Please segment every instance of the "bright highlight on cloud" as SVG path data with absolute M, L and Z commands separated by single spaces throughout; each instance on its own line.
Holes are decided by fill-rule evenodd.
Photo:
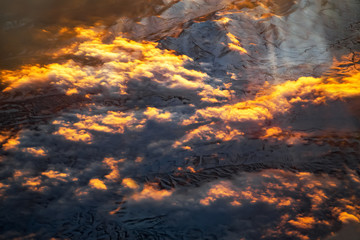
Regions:
M 192 98 L 200 96 L 202 100 L 212 102 L 226 99 L 230 96 L 229 91 L 221 89 L 204 82 L 209 78 L 204 72 L 188 69 L 184 66 L 191 63 L 191 59 L 182 55 L 177 55 L 173 52 L 157 48 L 157 44 L 150 42 L 136 42 L 120 37 L 115 38 L 111 43 L 103 43 L 103 33 L 93 29 L 74 28 L 82 42 L 62 49 L 55 53 L 54 57 L 62 57 L 73 58 L 62 63 L 55 63 L 47 65 L 24 66 L 18 70 L 4 70 L 0 73 L 6 88 L 2 91 L 10 96 L 18 92 L 22 95 L 43 92 L 45 88 L 55 89 L 68 95 L 79 94 L 88 97 L 92 95 L 111 96 L 122 96 L 131 95 L 134 90 L 153 91 L 160 95 L 163 93 L 166 97 L 170 94 L 183 94 Z
M 171 196 L 172 192 L 173 191 L 166 190 L 164 189 L 160 190 L 153 186 L 148 184 L 146 184 L 142 190 L 141 192 L 136 193 L 130 197 L 136 201 L 147 200 L 151 199 L 153 200 L 160 201 L 165 198 Z M 128 184 L 130 188 L 138 188 L 132 185 L 128 180 L 127 182 L 127 186 Z
M 183 124 L 189 124 L 198 122 L 200 120 L 207 120 L 216 119 L 228 122 L 261 121 L 274 118 L 278 114 L 283 114 L 289 111 L 294 104 L 319 104 L 331 100 L 340 99 L 348 97 L 360 96 L 360 84 L 358 80 L 360 77 L 360 73 L 354 71 L 353 75 L 339 79 L 331 78 L 324 78 L 303 77 L 295 81 L 289 81 L 276 85 L 271 85 L 267 84 L 264 89 L 260 90 L 253 100 L 241 101 L 231 105 L 226 105 L 219 107 L 210 107 L 203 109 L 197 110 L 196 114 L 189 119 L 184 121 Z

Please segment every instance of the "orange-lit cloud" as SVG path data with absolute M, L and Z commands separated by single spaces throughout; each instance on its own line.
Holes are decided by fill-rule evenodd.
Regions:
M 298 239 L 305 240 L 309 240 L 311 239 L 307 236 L 303 234 L 298 231 L 292 230 L 288 230 L 287 232 L 286 230 L 286 235 L 290 237 L 296 237 Z
M 53 124 L 59 125 L 59 130 L 53 133 L 56 135 L 60 135 L 64 136 L 67 140 L 74 141 L 81 141 L 89 144 L 92 143 L 93 137 L 90 131 L 94 131 L 112 133 L 124 133 L 125 129 L 136 130 L 141 130 L 146 122 L 146 119 L 136 118 L 133 113 L 128 113 L 108 111 L 106 114 L 89 116 L 85 115 L 77 114 L 78 121 L 73 123 L 55 120 Z
M 299 200 L 294 193 L 301 191 L 311 204 L 310 210 L 320 210 L 329 198 L 329 194 L 339 187 L 340 183 L 334 178 L 327 175 L 319 176 L 305 172 L 293 173 L 281 170 L 266 170 L 250 178 L 239 178 L 238 185 L 228 181 L 221 181 L 211 186 L 207 192 L 207 195 L 198 202 L 203 205 L 209 206 L 221 199 L 225 200 L 233 207 L 259 203 L 265 203 L 280 209 L 294 209 L 299 205 Z M 357 221 L 360 217 L 359 213 L 360 207 L 350 201 L 344 201 L 336 206 L 344 205 L 343 206 L 332 209 L 333 215 L 341 221 L 346 222 Z M 302 229 L 312 229 L 316 224 L 329 225 L 328 221 L 316 219 L 318 217 L 311 215 L 299 215 L 295 218 L 289 219 L 283 224 L 288 223 L 297 228 Z M 273 231 L 271 234 L 275 234 Z
M 92 139 L 92 135 L 85 130 L 82 130 L 74 129 L 70 127 L 60 127 L 58 131 L 53 134 L 64 136 L 65 138 L 66 139 L 72 141 L 81 141 L 90 144 Z
M 129 178 L 124 178 L 122 181 L 122 185 L 128 188 L 133 189 L 138 189 L 139 187 L 139 186 L 133 179 Z
M 206 80 L 210 77 L 202 72 L 188 69 L 183 66 L 188 62 L 192 62 L 190 58 L 157 48 L 156 43 L 146 42 L 136 42 L 120 37 L 115 38 L 112 43 L 103 43 L 102 38 L 102 32 L 94 29 L 88 29 L 76 28 L 76 32 L 83 41 L 69 46 L 60 50 L 55 54 L 57 57 L 69 54 L 78 58 L 93 59 L 95 64 L 82 64 L 73 60 L 41 66 L 26 66 L 17 70 L 7 70 L 0 73 L 7 87 L 3 91 L 10 94 L 20 91 L 27 91 L 34 88 L 40 90 L 43 85 L 54 87 L 68 95 L 79 94 L 86 95 L 89 99 L 97 97 L 102 94 L 108 95 L 127 96 L 133 90 L 129 81 L 136 81 L 139 87 L 154 84 L 160 92 L 179 91 L 183 94 L 191 96 L 197 96 L 203 101 L 217 104 L 197 110 L 194 115 L 184 116 L 180 120 L 184 126 L 194 123 L 204 123 L 208 124 L 189 131 L 181 138 L 176 141 L 172 146 L 191 150 L 190 142 L 194 140 L 217 141 L 228 141 L 235 139 L 244 134 L 242 129 L 235 129 L 230 123 L 253 121 L 260 124 L 269 119 L 273 119 L 275 115 L 287 113 L 296 104 L 320 104 L 328 100 L 356 96 L 360 94 L 359 78 L 360 74 L 354 71 L 341 78 L 326 77 L 322 78 L 303 77 L 296 80 L 273 85 L 266 83 L 253 99 L 244 99 L 222 105 L 218 104 L 230 100 L 232 95 L 231 85 L 223 83 L 208 84 Z M 54 134 L 62 136 L 71 141 L 80 141 L 90 144 L 94 141 L 92 131 L 112 133 L 124 133 L 125 129 L 136 130 L 141 130 L 149 118 L 161 122 L 172 120 L 175 115 L 168 111 L 162 110 L 149 106 L 146 110 L 134 112 L 119 112 L 109 111 L 104 114 L 93 115 L 77 114 L 78 121 L 73 123 L 61 122 Z M 268 128 L 261 139 L 275 139 L 293 144 L 302 142 L 303 134 L 277 128 Z M 2 146 L 6 150 L 16 146 L 16 140 L 10 140 Z M 229 33 L 228 38 L 231 43 L 239 45 L 239 40 L 233 35 Z
M 210 140 L 209 135 L 214 134 L 219 137 L 216 139 L 221 139 L 223 129 L 227 129 L 227 131 L 237 131 L 237 134 L 227 134 L 225 141 L 233 136 L 241 134 L 245 129 L 235 129 L 230 125 L 233 123 L 246 122 L 250 121 L 255 122 L 261 126 L 265 120 L 270 120 L 279 115 L 288 113 L 294 106 L 299 104 L 303 107 L 313 104 L 321 104 L 331 100 L 341 100 L 349 97 L 360 96 L 360 75 L 359 71 L 351 70 L 346 72 L 343 76 L 317 78 L 309 77 L 302 77 L 295 81 L 288 81 L 277 84 L 271 84 L 267 83 L 259 90 L 254 98 L 237 102 L 233 104 L 227 104 L 219 106 L 212 106 L 196 110 L 195 114 L 182 121 L 183 125 L 197 124 L 202 123 L 206 124 L 195 129 L 189 132 L 181 139 L 175 142 L 174 147 L 180 146 L 195 137 L 204 140 Z M 259 139 L 266 139 L 283 141 L 290 145 L 298 144 L 304 142 L 304 138 L 310 135 L 307 133 L 299 132 L 288 129 L 282 129 L 279 127 L 262 128 L 265 132 Z M 334 66 L 344 63 L 339 61 L 334 63 Z
M 26 152 L 27 152 L 37 157 L 44 156 L 46 156 L 47 155 L 45 150 L 41 148 L 37 148 L 34 147 L 30 148 L 26 148 L 22 150 Z
M 284 130 L 279 127 L 269 127 L 271 128 L 266 128 L 264 129 L 265 131 L 264 135 L 259 138 L 262 139 L 271 139 L 269 140 L 275 139 L 281 141 L 283 141 L 290 145 L 292 145 L 304 142 L 303 138 L 309 136 L 309 134 L 304 132 L 294 131 L 288 130 Z
M 0 182 L 0 198 L 3 198 L 7 196 L 4 196 L 7 188 L 10 186 L 6 184 Z
M 351 198 L 345 199 L 338 199 L 337 203 L 336 205 L 338 206 L 332 208 L 332 214 L 336 216 L 339 221 L 346 224 L 347 223 L 359 223 L 360 221 L 360 205 L 357 200 L 353 195 Z
M 159 201 L 163 199 L 172 195 L 173 191 L 164 189 L 160 190 L 153 186 L 149 184 L 145 184 L 141 192 L 136 193 L 131 196 L 132 199 L 136 201 L 144 200 L 146 199 L 150 199 L 154 200 Z
M 19 136 L 14 137 L 16 138 L 11 138 L 7 139 L 7 140 L 2 146 L 2 148 L 6 151 L 10 150 L 17 149 L 17 148 L 20 143 L 19 138 Z
M 316 222 L 316 220 L 312 217 L 302 217 L 298 216 L 296 220 L 291 220 L 288 222 L 298 228 L 305 229 L 311 229 Z
M 73 124 L 73 126 L 79 129 L 88 130 L 93 130 L 103 132 L 110 132 L 115 131 L 107 126 L 101 125 L 97 122 L 101 122 L 103 118 L 103 116 L 89 116 L 77 115 L 80 121 Z
M 267 119 L 271 119 L 277 114 L 282 114 L 287 112 L 292 108 L 295 103 L 310 103 L 317 104 L 322 103 L 327 100 L 340 99 L 347 97 L 360 96 L 360 84 L 358 80 L 360 77 L 360 73 L 355 72 L 350 76 L 345 77 L 341 79 L 329 78 L 324 78 L 302 77 L 295 81 L 289 81 L 276 85 L 271 85 L 267 84 L 264 89 L 260 91 L 253 100 L 248 100 L 229 105 L 229 104 L 218 107 L 210 107 L 197 110 L 196 114 L 183 122 L 185 124 L 196 123 L 199 119 L 208 120 L 215 118 L 227 122 L 258 121 L 262 121 Z
M 267 229 L 263 237 L 279 237 L 284 235 L 301 239 L 310 239 L 311 234 L 305 233 L 320 226 L 327 228 L 331 227 L 336 219 L 340 222 L 345 223 L 355 223 L 359 222 L 360 216 L 360 207 L 355 196 L 348 199 L 336 199 L 329 207 L 327 200 L 331 199 L 334 201 L 333 193 L 342 188 L 342 182 L 337 179 L 326 174 L 316 174 L 305 172 L 294 173 L 289 171 L 281 170 L 266 170 L 259 173 L 253 173 L 245 174 L 244 178 L 239 176 L 237 180 L 222 180 L 210 185 L 205 197 L 199 200 L 199 204 L 209 207 L 217 202 L 219 204 L 228 204 L 233 207 L 245 207 L 253 204 L 264 203 L 280 209 L 285 213 L 274 229 Z M 310 205 L 308 211 L 299 213 L 297 209 L 302 206 L 304 197 L 309 201 Z M 324 207 L 331 211 L 332 217 L 324 219 L 324 216 L 315 213 L 324 210 Z
M 230 197 L 239 197 L 239 195 L 236 191 L 232 190 L 230 184 L 229 186 L 229 182 L 227 182 L 223 181 L 218 184 L 212 187 L 208 192 L 208 197 L 205 198 L 199 201 L 203 205 L 208 205 L 212 202 L 219 198 Z
M 5 140 L 9 138 L 10 134 L 9 132 L 5 131 L 4 132 L 0 132 L 0 141 L 1 143 L 5 142 Z
M 139 157 L 136 157 L 135 162 L 137 163 L 141 163 L 144 159 L 145 158 L 141 156 L 137 156 Z
M 134 114 L 130 113 L 129 114 L 120 112 L 115 112 L 109 111 L 111 112 L 108 112 L 106 116 L 105 116 L 101 119 L 101 123 L 112 127 L 115 131 L 119 133 L 123 133 L 125 128 L 125 127 L 133 130 L 140 129 L 143 127 L 144 120 L 143 122 L 142 119 L 139 119 L 135 118 Z
M 193 140 L 217 141 L 229 141 L 235 139 L 239 139 L 243 134 L 242 132 L 236 129 L 233 129 L 229 126 L 224 127 L 222 130 L 221 126 L 217 126 L 216 124 L 212 123 L 213 124 L 205 125 L 201 126 L 195 129 L 190 131 L 183 137 L 179 140 L 174 143 L 172 147 L 178 147 L 184 145 Z
M 205 205 L 209 205 L 219 199 L 226 198 L 230 200 L 230 204 L 234 206 L 240 206 L 244 204 L 261 202 L 269 204 L 274 205 L 279 208 L 289 206 L 294 202 L 290 197 L 280 196 L 276 195 L 277 191 L 285 188 L 284 186 L 270 183 L 265 187 L 269 188 L 265 191 L 258 189 L 253 189 L 252 187 L 248 187 L 244 189 L 239 188 L 233 185 L 228 181 L 222 181 L 210 188 L 207 194 L 208 196 L 200 200 L 200 204 Z
M 275 136 L 281 134 L 283 132 L 281 128 L 277 127 L 274 127 L 266 129 L 266 132 L 264 136 L 263 137 L 263 138 L 267 138 Z
M 339 215 L 338 219 L 342 222 L 345 223 L 355 222 L 359 223 L 360 222 L 359 218 L 352 214 L 350 214 L 346 212 L 341 212 Z
M 153 119 L 159 121 L 167 121 L 171 120 L 171 116 L 172 116 L 170 112 L 164 111 L 161 110 L 153 107 L 148 107 L 144 113 L 145 116 L 149 119 Z
M 63 180 L 65 180 L 63 179 L 69 177 L 69 174 L 65 173 L 61 173 L 57 171 L 51 170 L 50 170 L 46 172 L 42 172 L 41 174 L 49 178 Z
M 188 171 L 192 173 L 195 173 L 196 171 L 193 167 L 189 166 L 185 169 Z
M 107 187 L 102 180 L 98 179 L 92 179 L 89 181 L 89 185 L 92 189 L 93 188 L 101 190 L 106 190 L 107 188 Z
M 107 165 L 111 170 L 111 171 L 107 176 L 106 174 L 105 178 L 112 181 L 118 180 L 120 178 L 119 167 L 119 163 L 124 162 L 125 159 L 121 159 L 117 160 L 113 158 L 104 158 L 103 163 Z
M 212 64 L 195 63 L 194 68 L 188 68 L 192 61 L 189 57 L 158 48 L 156 42 L 136 42 L 119 36 L 112 41 L 103 38 L 102 30 L 78 28 L 74 30 L 67 28 L 60 29 L 60 34 L 75 31 L 81 40 L 57 51 L 53 56 L 56 63 L 41 65 L 28 65 L 16 70 L 0 71 L 0 77 L 4 82 L 3 97 L 16 100 L 41 95 L 48 91 L 71 101 L 78 98 L 87 100 L 53 116 L 56 120 L 49 127 L 45 121 L 38 126 L 29 128 L 33 132 L 24 138 L 8 134 L 0 135 L 5 166 L 11 172 L 1 175 L 0 194 L 16 194 L 11 185 L 39 192 L 22 191 L 20 198 L 27 200 L 34 196 L 31 202 L 35 215 L 32 219 L 41 219 L 56 208 L 64 212 L 59 215 L 65 221 L 76 219 L 82 230 L 84 226 L 81 218 L 89 216 L 96 223 L 110 223 L 96 227 L 102 231 L 103 226 L 113 233 L 135 236 L 138 226 L 132 227 L 133 223 L 140 221 L 145 234 L 160 230 L 147 225 L 160 226 L 167 216 L 158 218 L 156 206 L 178 214 L 179 219 L 189 212 L 205 210 L 199 219 L 224 213 L 225 223 L 230 223 L 225 214 L 237 212 L 233 224 L 245 230 L 238 239 L 247 235 L 246 230 L 254 232 L 258 227 L 257 220 L 267 228 L 274 228 L 268 234 L 274 239 L 290 238 L 311 239 L 313 229 L 320 225 L 328 225 L 327 219 L 338 226 L 343 223 L 360 222 L 360 210 L 357 198 L 346 196 L 340 200 L 338 196 L 349 193 L 345 186 L 360 182 L 356 170 L 341 180 L 329 174 L 301 172 L 309 169 L 307 165 L 298 168 L 301 159 L 285 163 L 281 155 L 287 144 L 305 143 L 303 139 L 312 134 L 281 127 L 276 116 L 289 113 L 294 106 L 305 106 L 360 95 L 359 73 L 354 71 L 338 77 L 330 75 L 320 78 L 304 77 L 291 81 L 264 84 L 255 95 L 248 94 L 241 81 L 229 85 L 229 73 L 223 78 L 216 79 L 198 69 Z M 254 46 L 244 44 L 245 40 L 240 38 L 241 26 L 238 31 L 225 37 L 225 50 L 237 51 L 232 57 L 249 59 Z M 274 149 L 269 143 L 275 143 L 282 148 L 274 155 L 266 156 L 266 160 L 271 159 L 270 166 L 290 168 L 290 170 L 273 170 L 248 173 L 238 169 L 263 167 L 256 161 Z M 265 9 L 268 5 L 256 0 L 232 1 L 235 9 L 260 7 Z M 226 27 L 235 26 L 234 20 L 223 15 L 216 24 Z M 305 145 L 288 148 L 294 156 L 299 152 L 307 155 L 310 148 Z M 254 127 L 257 139 L 242 144 L 234 143 L 247 138 L 247 132 Z M 229 167 L 227 160 L 221 161 L 220 153 L 226 156 L 239 153 L 239 157 Z M 92 201 L 70 205 L 73 198 L 92 200 L 95 194 L 97 201 L 95 210 Z M 111 217 L 117 221 L 103 220 L 103 211 L 113 210 L 109 214 L 124 213 Z M 129 202 L 122 210 L 122 203 L 113 208 L 108 205 L 123 198 Z M 152 178 L 155 174 L 159 184 L 144 183 L 142 179 Z M 259 216 L 247 218 L 246 213 L 251 206 Z M 188 156 L 195 156 L 198 163 L 188 166 Z M 258 19 L 271 15 L 270 10 L 252 17 Z M 57 226 L 69 227 L 69 223 L 53 222 Z M 77 184 L 68 181 L 77 177 L 81 180 Z M 156 221 L 147 219 L 155 211 Z M 252 75 L 247 78 L 250 83 L 257 80 Z M 228 232 L 227 226 L 219 224 L 224 232 Z M 49 202 L 54 194 L 60 198 Z M 40 140 L 45 146 L 33 145 Z M 209 72 L 218 75 L 216 67 Z M 219 61 L 232 61 L 227 56 Z M 209 17 L 214 18 L 221 16 L 216 13 Z M 242 156 L 250 156 L 243 163 Z M 139 205 L 146 211 L 137 211 Z M 281 156 L 276 161 L 272 156 Z M 182 211 L 172 211 L 172 207 Z M 177 172 L 173 170 L 180 165 Z M 65 233 L 72 234 L 70 229 Z M 43 191 L 51 187 L 51 191 Z
M 42 185 L 42 181 L 40 176 L 36 176 L 38 177 L 25 177 L 22 185 L 33 191 L 37 191 L 40 192 L 44 191 L 45 187 L 44 186 L 40 186 Z
M 77 27 L 74 31 L 78 33 L 78 38 L 83 39 L 80 43 L 74 44 L 60 50 L 54 54 L 54 57 L 71 56 L 75 59 L 79 59 L 80 62 L 69 60 L 61 64 L 55 63 L 43 66 L 37 65 L 24 66 L 20 69 L 16 70 L 5 70 L 0 72 L 0 76 L 7 87 L 2 91 L 11 94 L 15 91 L 30 92 L 36 89 L 40 91 L 43 86 L 55 88 L 68 95 L 79 94 L 85 95 L 89 92 L 108 94 L 127 95 L 129 90 L 128 85 L 128 81 L 137 81 L 139 85 L 143 85 L 148 84 L 144 78 L 151 78 L 150 84 L 155 84 L 160 90 L 189 91 L 190 95 L 199 95 L 205 101 L 217 102 L 217 98 L 224 99 L 229 98 L 229 92 L 205 83 L 204 80 L 208 78 L 207 74 L 194 70 L 190 70 L 184 67 L 186 63 L 191 62 L 191 59 L 182 55 L 176 55 L 174 52 L 157 48 L 157 44 L 150 42 L 136 42 L 120 37 L 115 38 L 112 43 L 105 44 L 102 40 L 104 33 L 95 29 L 86 29 Z M 90 59 L 93 63 L 83 66 L 81 61 L 87 61 Z

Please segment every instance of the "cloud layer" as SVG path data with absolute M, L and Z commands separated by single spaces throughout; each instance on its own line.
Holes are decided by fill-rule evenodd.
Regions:
M 237 1 L 223 8 L 229 1 L 165 1 L 168 7 L 159 15 L 146 18 L 128 27 L 146 39 L 150 27 L 157 19 L 163 35 L 169 36 L 168 25 L 186 29 L 176 39 L 163 39 L 160 44 L 150 41 L 135 41 L 112 33 L 118 25 L 108 28 L 101 26 L 91 27 L 63 25 L 58 34 L 70 37 L 62 45 L 46 53 L 52 62 L 43 64 L 26 64 L 14 69 L 1 70 L 0 123 L 0 237 L 8 239 L 24 238 L 117 239 L 316 239 L 334 236 L 343 226 L 360 224 L 359 134 L 360 112 L 358 106 L 360 95 L 359 53 L 352 48 L 344 52 L 345 46 L 333 58 L 325 59 L 319 64 L 321 76 L 305 71 L 303 77 L 287 79 L 288 74 L 277 72 L 275 78 L 263 78 L 264 72 L 273 72 L 272 65 L 257 64 L 261 54 L 256 52 L 271 45 L 259 45 L 288 23 L 285 19 L 295 19 L 302 15 L 302 11 L 313 9 L 313 5 L 291 4 L 281 8 L 277 0 L 274 7 L 265 2 Z M 252 35 L 244 40 L 236 29 L 244 29 L 244 34 L 252 31 L 246 27 L 249 21 L 275 24 L 270 35 L 262 38 Z M 305 60 L 318 62 L 311 57 L 317 52 L 306 54 L 290 60 L 303 64 Z M 184 50 L 176 41 L 191 40 L 198 48 Z M 204 29 L 217 32 L 216 41 L 212 41 Z M 102 4 L 106 13 L 113 5 Z M 215 10 L 214 14 L 202 18 L 198 17 Z M 330 56 L 334 46 L 322 56 Z M 164 48 L 176 46 L 179 52 Z M 265 56 L 270 56 L 272 51 L 264 51 Z M 252 46 L 248 40 L 252 37 L 255 41 Z M 283 61 L 280 54 L 273 58 Z M 300 48 L 312 43 L 304 40 L 304 44 Z M 278 36 L 286 36 L 288 29 Z M 81 6 L 89 1 L 79 1 Z M 188 27 L 178 25 L 187 22 Z

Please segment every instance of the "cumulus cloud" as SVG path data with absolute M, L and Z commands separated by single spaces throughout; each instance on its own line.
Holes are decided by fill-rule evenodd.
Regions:
M 0 13 L 2 17 L 0 24 L 1 47 L 0 52 L 2 57 L 0 60 L 0 69 L 13 68 L 17 68 L 21 65 L 26 64 L 41 63 L 45 64 L 52 61 L 51 57 L 45 55 L 71 43 L 76 35 L 73 31 L 65 31 L 78 26 L 90 26 L 101 25 L 108 26 L 114 24 L 118 18 L 125 17 L 131 19 L 136 19 L 161 12 L 163 8 L 166 8 L 172 2 L 157 0 L 152 1 L 142 0 L 138 1 L 120 0 L 107 0 L 100 2 L 89 0 L 61 1 L 61 3 L 52 0 L 31 2 L 22 0 L 18 0 L 10 2 L 0 2 Z
M 226 224 L 235 230 L 222 233 L 221 238 L 228 239 L 235 239 L 247 236 L 254 238 L 264 238 L 277 239 L 281 238 L 310 239 L 321 237 L 326 232 L 336 231 L 335 224 L 348 221 L 357 222 L 357 217 L 358 201 L 350 203 L 347 207 L 335 192 L 346 186 L 348 184 L 326 174 L 318 175 L 302 172 L 297 173 L 281 170 L 266 170 L 259 173 L 243 173 L 230 180 L 218 180 L 205 184 L 196 189 L 186 189 L 178 188 L 166 197 L 148 198 L 147 203 L 150 208 L 156 208 L 155 212 L 161 212 L 161 208 L 175 213 L 182 221 L 175 221 L 182 226 L 184 233 L 190 228 L 197 229 L 198 233 L 205 236 L 213 234 L 220 238 L 219 232 L 223 230 L 222 225 Z M 141 208 L 141 212 L 151 215 L 153 211 L 140 205 L 139 198 L 133 198 L 125 205 L 132 209 Z M 156 227 L 155 222 L 152 227 L 163 234 L 174 234 L 171 229 L 173 225 L 171 216 L 166 216 L 166 227 Z M 230 213 L 238 213 L 236 217 L 231 214 L 226 216 L 234 216 L 234 219 L 229 220 L 220 216 Z M 135 211 L 133 217 L 140 216 Z M 268 228 L 262 227 L 266 221 Z M 205 220 L 212 216 L 213 221 Z M 180 177 L 186 178 L 185 175 L 176 175 Z M 340 191 L 339 195 L 348 193 Z M 158 193 L 157 190 L 153 190 L 153 194 Z M 190 212 L 199 214 L 189 215 Z M 327 214 L 330 208 L 331 214 Z M 309 204 L 304 203 L 309 200 Z M 297 210 L 301 208 L 301 213 Z M 205 233 L 204 229 L 209 229 Z M 191 218 L 195 218 L 194 222 Z
M 18 70 L 3 70 L 1 74 L 6 87 L 3 92 L 13 95 L 16 91 L 24 95 L 45 87 L 55 88 L 68 95 L 79 94 L 100 94 L 108 96 L 117 96 L 128 95 L 135 91 L 153 91 L 160 95 L 167 95 L 172 94 L 192 98 L 198 96 L 205 101 L 217 102 L 217 98 L 225 100 L 230 97 L 229 91 L 220 89 L 221 83 L 217 83 L 218 86 L 213 86 L 205 81 L 209 78 L 206 73 L 186 68 L 186 64 L 190 63 L 191 59 L 185 56 L 177 55 L 171 51 L 158 49 L 156 43 L 146 42 L 141 43 L 118 37 L 108 44 L 102 42 L 102 32 L 95 29 L 76 28 L 77 36 L 84 39 L 81 43 L 71 45 L 67 48 L 60 49 L 55 56 L 70 54 L 75 58 L 93 59 L 99 62 L 94 66 L 82 64 L 73 60 L 69 60 L 63 63 L 55 63 L 43 66 L 36 65 L 32 66 L 25 66 Z
M 269 85 L 259 92 L 253 100 L 243 101 L 230 105 L 226 105 L 219 107 L 210 107 L 203 109 L 197 110 L 196 114 L 191 119 L 184 122 L 186 124 L 197 122 L 197 119 L 202 119 L 207 120 L 215 118 L 228 122 L 255 121 L 263 121 L 267 119 L 272 119 L 274 115 L 288 112 L 295 103 L 314 103 L 316 104 L 325 102 L 328 100 L 338 99 L 357 96 L 360 94 L 360 87 L 357 80 L 360 76 L 358 72 L 354 71 L 353 75 L 345 77 L 339 80 L 333 78 L 325 79 L 309 77 L 303 77 L 295 81 L 288 81 L 284 83 L 276 85 Z

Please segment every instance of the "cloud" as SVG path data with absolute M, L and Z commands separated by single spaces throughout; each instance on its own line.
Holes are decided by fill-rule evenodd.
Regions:
M 229 105 L 229 104 L 218 107 L 211 107 L 197 110 L 196 114 L 188 120 L 184 121 L 184 124 L 194 123 L 199 119 L 209 120 L 214 119 L 218 119 L 227 122 L 260 121 L 273 118 L 278 114 L 283 114 L 289 111 L 295 103 L 312 104 L 317 104 L 325 102 L 328 100 L 342 99 L 342 98 L 360 96 L 360 86 L 357 80 L 360 76 L 359 72 L 355 71 L 351 75 L 340 79 L 330 78 L 323 78 L 304 77 L 300 78 L 296 81 L 289 81 L 279 84 L 271 85 L 267 84 L 264 89 L 260 90 L 253 100 L 249 100 L 241 101 L 237 103 Z
M 162 200 L 164 198 L 171 196 L 172 192 L 171 190 L 167 190 L 163 189 L 160 190 L 153 186 L 148 184 L 145 184 L 141 192 L 136 193 L 131 196 L 131 198 L 135 200 L 135 201 L 148 200 L 150 199 L 158 201 Z M 129 187 L 137 189 L 136 188 L 138 187 L 136 187 L 127 180 L 127 187 L 129 184 Z
M 347 197 L 348 191 L 341 191 L 348 183 L 326 174 L 313 174 L 306 172 L 295 172 L 270 169 L 259 172 L 242 173 L 237 176 L 225 180 L 205 181 L 196 188 L 179 186 L 171 190 L 171 194 L 167 191 L 166 197 L 156 197 L 148 196 L 147 191 L 157 195 L 159 190 L 147 190 L 142 194 L 143 198 L 131 198 L 125 205 L 130 211 L 138 209 L 139 213 L 133 212 L 133 220 L 142 214 L 149 216 L 153 213 L 170 212 L 174 214 L 165 216 L 166 226 L 158 226 L 150 224 L 149 228 L 156 229 L 154 233 L 173 234 L 179 231 L 183 234 L 191 226 L 204 235 L 212 233 L 219 237 L 222 230 L 221 237 L 225 239 L 237 239 L 250 234 L 255 238 L 268 238 L 277 239 L 281 238 L 310 239 L 322 237 L 337 229 L 336 225 L 342 222 L 356 222 L 358 211 L 355 215 L 359 205 L 358 201 L 353 202 L 349 201 L 345 204 L 339 199 L 340 195 Z M 177 174 L 176 177 L 187 179 L 186 175 Z M 221 226 L 226 226 L 234 230 L 228 231 Z M 174 217 L 178 218 L 175 222 L 171 222 Z M 146 200 L 147 206 L 141 204 Z M 180 224 L 175 228 L 174 223 Z M 200 229 L 208 229 L 207 232 Z
M 122 184 L 126 187 L 132 189 L 138 189 L 139 187 L 139 186 L 133 179 L 129 178 L 125 178 L 122 180 Z
M 232 129 L 231 127 L 227 126 L 226 127 L 220 126 L 214 123 L 212 123 L 208 125 L 204 125 L 189 131 L 180 139 L 173 144 L 173 147 L 178 147 L 183 145 L 187 145 L 190 142 L 207 142 L 214 141 L 225 142 L 233 140 L 237 140 L 241 139 L 244 134 L 244 133 L 236 129 Z
M 17 92 L 23 95 L 48 87 L 54 88 L 68 95 L 78 94 L 92 98 L 99 94 L 106 96 L 128 96 L 134 91 L 140 92 L 152 88 L 157 94 L 167 96 L 171 94 L 177 94 L 184 97 L 194 98 L 198 95 L 204 101 L 214 102 L 224 100 L 230 97 L 228 90 L 220 90 L 221 82 L 217 87 L 204 82 L 209 78 L 205 73 L 184 67 L 192 60 L 182 55 L 176 55 L 174 52 L 157 48 L 157 44 L 150 42 L 136 42 L 120 37 L 115 38 L 112 43 L 102 43 L 102 32 L 95 29 L 86 29 L 78 27 L 74 30 L 80 38 L 84 39 L 81 43 L 71 45 L 56 52 L 55 56 L 71 54 L 74 59 L 94 59 L 100 63 L 94 66 L 82 64 L 73 60 L 41 66 L 37 65 L 24 66 L 17 70 L 4 70 L 0 72 L 6 87 L 3 91 L 11 96 Z
M 194 61 L 190 57 L 168 50 L 162 49 L 154 42 L 130 40 L 120 35 L 111 40 L 105 27 L 61 26 L 58 36 L 78 39 L 47 53 L 52 59 L 52 63 L 25 65 L 18 69 L 0 71 L 3 82 L 1 90 L 2 111 L 16 127 L 0 133 L 0 163 L 1 237 L 6 239 L 25 236 L 45 238 L 97 238 L 108 235 L 115 239 L 136 238 L 243 239 L 313 239 L 322 238 L 338 230 L 341 225 L 360 221 L 360 205 L 357 190 L 360 180 L 358 174 L 357 131 L 344 134 L 338 130 L 333 132 L 324 128 L 314 129 L 294 127 L 296 118 L 312 106 L 329 106 L 333 103 L 359 96 L 358 74 L 352 55 L 334 61 L 334 71 L 320 78 L 308 77 L 280 82 L 269 82 L 257 89 L 258 85 L 245 87 L 234 81 L 229 83 L 227 78 L 217 78 L 203 69 L 213 65 Z M 237 51 L 236 56 L 250 57 L 254 45 L 246 45 L 236 33 L 226 35 L 224 48 Z M 175 6 L 179 19 L 191 8 L 199 9 L 203 5 L 190 5 L 195 1 L 181 1 Z M 158 16 L 145 19 L 141 23 L 166 22 L 174 9 L 164 10 L 162 21 Z M 37 108 L 43 109 L 44 103 L 52 106 L 45 117 L 37 115 Z M 212 26 L 226 25 L 234 21 L 224 16 Z M 28 116 L 41 119 L 34 124 L 25 124 Z M 242 1 L 237 8 L 254 7 L 249 1 Z M 202 10 L 206 12 L 214 6 L 219 7 L 223 2 L 210 1 L 214 5 Z M 26 115 L 17 115 L 17 108 L 12 106 L 22 106 Z M 66 102 L 60 110 L 54 100 Z M 194 11 L 193 16 L 203 13 Z M 258 16 L 264 20 L 268 16 Z
M 10 2 L 0 2 L 0 13 L 2 17 L 0 24 L 0 38 L 1 46 L 7 46 L 0 49 L 0 53 L 2 57 L 0 60 L 0 69 L 15 68 L 19 67 L 20 65 L 38 63 L 46 64 L 52 61 L 51 57 L 46 55 L 74 41 L 75 34 L 71 29 L 78 26 L 94 26 L 101 25 L 108 26 L 116 23 L 117 19 L 126 17 L 130 19 L 142 17 L 158 13 L 167 5 L 162 1 L 155 0 L 153 1 L 141 0 L 136 2 L 127 0 L 105 0 L 100 3 L 93 0 L 85 0 L 65 1 L 59 2 L 52 0 L 47 1 L 41 0 L 35 2 L 31 2 L 24 0 L 17 0 Z
M 102 190 L 106 190 L 107 188 L 103 181 L 99 179 L 91 179 L 89 182 L 90 187 L 93 188 Z

